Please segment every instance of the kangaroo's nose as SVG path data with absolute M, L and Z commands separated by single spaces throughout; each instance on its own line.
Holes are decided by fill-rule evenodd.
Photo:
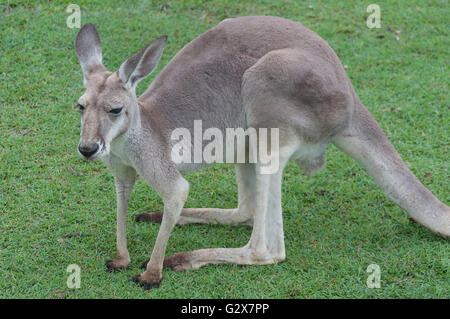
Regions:
M 97 152 L 99 147 L 97 142 L 90 142 L 88 143 L 80 143 L 78 147 L 80 153 L 87 158 L 88 158 Z

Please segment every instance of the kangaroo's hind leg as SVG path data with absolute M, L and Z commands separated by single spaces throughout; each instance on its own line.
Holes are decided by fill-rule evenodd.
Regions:
M 209 264 L 233 264 L 260 265 L 276 263 L 285 259 L 285 255 L 283 226 L 281 212 L 281 192 L 282 170 L 287 159 L 277 173 L 271 174 L 259 174 L 258 171 L 260 167 L 256 165 L 252 165 L 255 171 L 255 176 L 254 180 L 256 187 L 255 197 L 249 203 L 249 207 L 253 215 L 253 229 L 251 237 L 249 241 L 245 246 L 237 248 L 213 248 L 184 252 L 180 252 L 166 258 L 164 262 L 164 267 L 168 267 L 178 271 L 192 269 L 196 269 Z

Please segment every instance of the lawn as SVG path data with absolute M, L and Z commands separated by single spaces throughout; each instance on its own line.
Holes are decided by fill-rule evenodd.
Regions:
M 162 201 L 155 192 L 140 179 L 132 194 L 127 225 L 131 264 L 127 270 L 117 273 L 105 273 L 104 261 L 115 255 L 115 193 L 112 177 L 101 162 L 88 163 L 81 160 L 76 151 L 80 129 L 79 115 L 73 108 L 75 101 L 83 92 L 82 75 L 74 49 L 74 40 L 78 30 L 66 27 L 68 1 L 1 1 L 0 12 L 0 292 L 2 298 L 450 298 L 450 242 L 411 222 L 404 211 L 388 200 L 359 165 L 332 146 L 327 150 L 328 166 L 313 178 L 302 175 L 298 167 L 290 163 L 285 171 L 283 189 L 283 208 L 287 259 L 282 263 L 265 266 L 218 265 L 180 273 L 165 269 L 161 287 L 147 292 L 126 280 L 140 272 L 139 265 L 150 255 L 160 225 L 136 223 L 133 217 L 141 212 L 162 210 Z M 361 99 L 377 120 L 411 170 L 444 203 L 450 203 L 449 188 L 450 103 L 449 96 L 449 1 L 377 1 L 381 8 L 381 29 L 366 27 L 367 7 L 372 1 L 182 1 L 102 1 L 97 2 L 74 0 L 81 8 L 81 23 L 93 22 L 102 37 L 104 65 L 114 72 L 126 58 L 158 36 L 168 34 L 168 42 L 158 70 L 138 86 L 138 93 L 143 92 L 158 73 L 184 45 L 225 18 L 248 15 L 277 15 L 299 21 L 322 36 L 338 54 Z M 192 187 L 185 207 L 210 207 L 233 208 L 238 204 L 233 166 L 218 165 L 186 176 Z M 248 242 L 251 228 L 213 225 L 176 226 L 169 241 L 167 253 L 211 247 L 239 247 Z M 66 269 L 71 263 L 81 266 L 81 289 L 68 289 Z M 378 264 L 381 270 L 381 288 L 369 289 L 366 284 L 369 264 Z

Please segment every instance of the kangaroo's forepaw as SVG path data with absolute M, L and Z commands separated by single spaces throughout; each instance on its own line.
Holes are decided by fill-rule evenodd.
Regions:
M 163 277 L 159 276 L 150 275 L 145 272 L 141 274 L 136 275 L 129 280 L 132 281 L 140 286 L 145 290 L 149 290 L 152 288 L 159 288 L 162 278 Z
M 114 258 L 116 259 L 108 260 L 105 263 L 106 269 L 107 267 L 106 272 L 117 272 L 125 269 L 128 267 L 129 261 L 127 261 L 121 258 Z
M 138 214 L 135 218 L 136 221 L 139 222 L 148 222 L 159 223 L 159 225 L 162 221 L 163 212 L 151 212 L 149 213 L 144 213 Z
M 182 271 L 191 269 L 196 268 L 192 266 L 191 260 L 192 254 L 189 252 L 179 252 L 165 258 L 163 265 L 164 268 L 170 268 L 174 270 L 175 271 Z

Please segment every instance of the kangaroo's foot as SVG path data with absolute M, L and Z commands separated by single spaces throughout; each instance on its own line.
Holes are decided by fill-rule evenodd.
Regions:
M 129 264 L 130 261 L 129 258 L 115 257 L 117 258 L 115 258 L 111 260 L 107 260 L 105 263 L 105 265 L 107 269 L 106 271 L 109 272 L 115 272 L 123 270 L 127 268 Z
M 130 281 L 134 282 L 140 286 L 145 290 L 149 290 L 152 288 L 159 288 L 162 278 L 161 274 L 157 275 L 151 273 L 147 271 L 143 272 L 145 273 L 139 274 L 131 278 Z
M 163 212 L 159 211 L 157 212 L 150 212 L 138 214 L 135 218 L 135 221 L 140 222 L 149 222 L 156 223 L 160 224 L 162 221 Z
M 196 251 L 179 252 L 165 258 L 163 266 L 165 268 L 170 268 L 176 271 L 193 270 L 209 264 L 228 264 L 251 265 L 264 265 L 276 263 L 284 260 L 286 256 L 282 255 L 276 256 L 266 252 L 262 254 L 258 253 L 254 250 L 247 247 L 243 247 L 241 248 L 218 248 L 195 250 Z
M 242 212 L 237 209 L 202 208 L 186 208 L 182 210 L 181 215 L 177 221 L 177 225 L 182 225 L 192 223 L 212 224 L 237 225 L 251 226 L 253 219 L 247 212 Z M 142 213 L 137 215 L 135 219 L 138 222 L 146 222 L 161 223 L 163 214 L 162 212 L 149 212 L 147 213 Z

